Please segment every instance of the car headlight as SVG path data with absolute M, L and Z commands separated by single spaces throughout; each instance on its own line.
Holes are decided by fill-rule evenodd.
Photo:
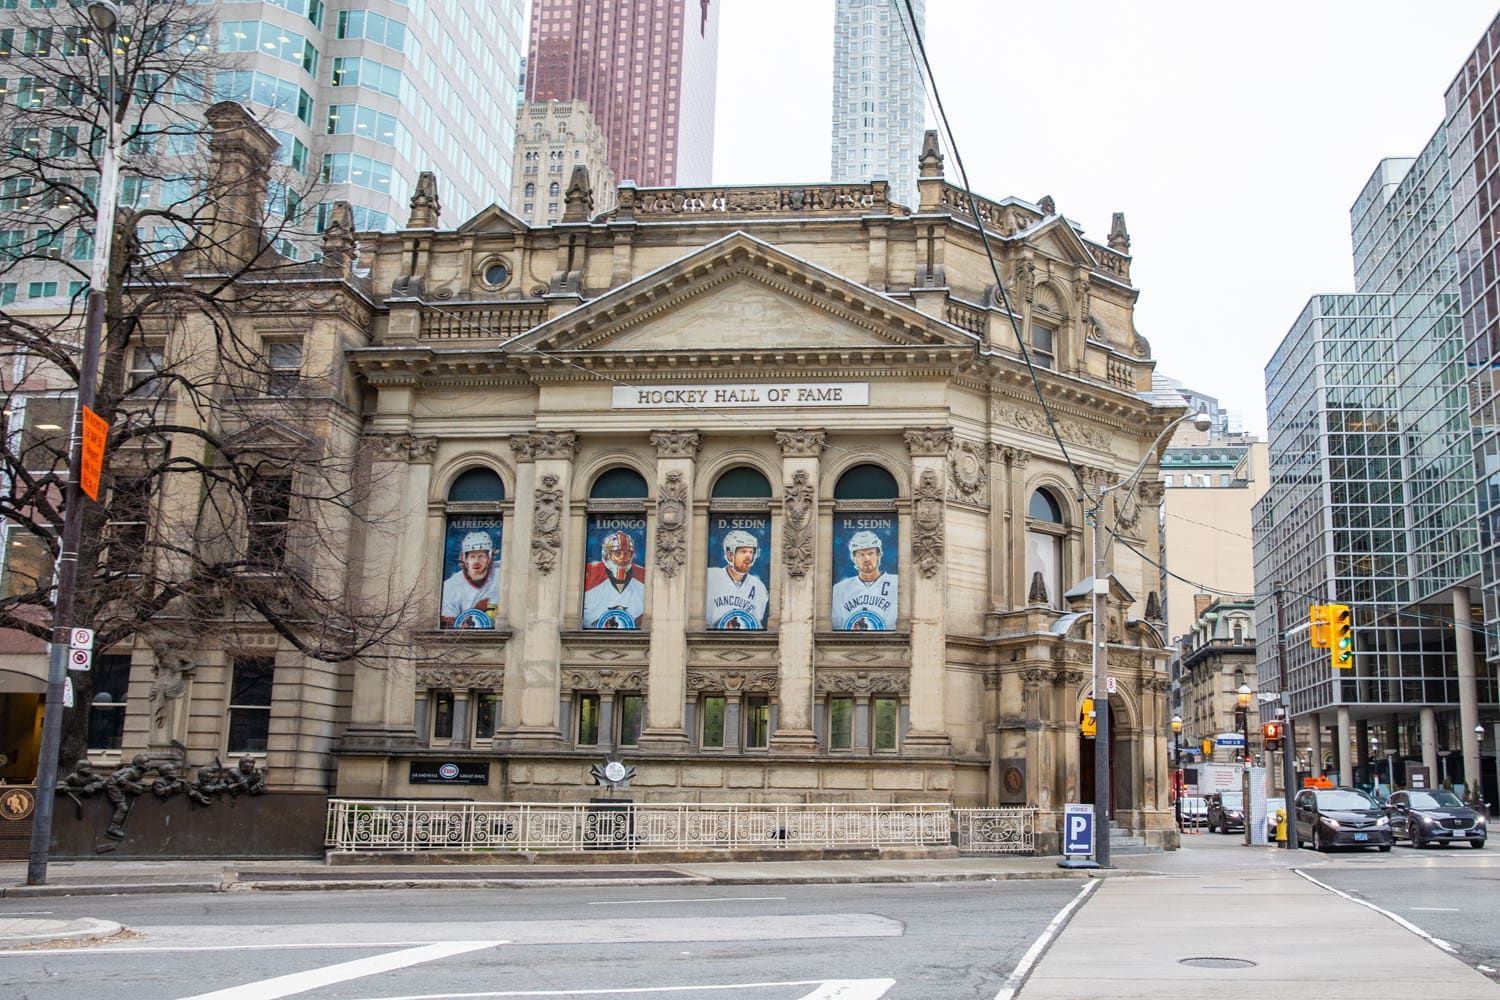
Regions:
M 1330 817 L 1320 816 L 1320 821 L 1332 829 L 1339 829 L 1340 825 L 1338 821 Z
M 1389 826 L 1389 820 L 1386 816 L 1377 817 L 1376 826 L 1379 827 L 1384 827 Z
M 1435 828 L 1441 826 L 1441 821 L 1439 818 L 1430 816 L 1422 815 L 1420 818 L 1424 824 L 1428 825 Z
M 1243 819 L 1242 813 L 1231 811 L 1226 813 L 1227 818 L 1238 821 Z

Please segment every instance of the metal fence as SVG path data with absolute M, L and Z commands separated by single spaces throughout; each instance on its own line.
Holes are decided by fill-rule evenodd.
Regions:
M 786 804 L 488 803 L 463 801 L 330 799 L 325 845 L 331 852 L 396 851 L 502 851 L 807 849 L 951 846 L 951 808 L 945 804 Z
M 961 852 L 1035 854 L 1036 809 L 1027 807 L 1001 807 L 997 808 L 955 808 L 950 810 L 957 846 Z

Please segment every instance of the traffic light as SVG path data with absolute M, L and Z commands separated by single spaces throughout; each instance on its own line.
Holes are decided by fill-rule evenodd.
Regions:
M 1263 747 L 1266 752 L 1275 752 L 1280 750 L 1284 733 L 1283 723 L 1276 721 L 1269 721 L 1262 724 Z
M 1095 738 L 1097 730 L 1097 721 L 1093 698 L 1085 698 L 1081 705 L 1080 727 L 1081 735 L 1085 738 Z
M 1309 609 L 1310 625 L 1310 645 L 1314 648 L 1331 648 L 1330 635 L 1329 606 L 1325 605 L 1311 605 Z
M 1354 646 L 1352 612 L 1350 606 L 1339 604 L 1326 605 L 1328 613 L 1331 660 L 1332 666 L 1336 669 L 1352 669 L 1354 662 Z

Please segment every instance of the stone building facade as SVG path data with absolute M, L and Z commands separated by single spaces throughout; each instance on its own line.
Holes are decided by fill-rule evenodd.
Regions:
M 377 652 L 340 665 L 314 663 L 272 633 L 246 636 L 274 668 L 265 759 L 273 788 L 355 797 L 463 796 L 518 801 L 587 801 L 590 766 L 615 753 L 636 767 L 630 793 L 644 801 L 940 802 L 1037 806 L 1039 847 L 1055 850 L 1062 803 L 1092 800 L 1092 741 L 1080 737 L 1079 710 L 1090 689 L 1089 536 L 1081 494 L 1125 476 L 1180 408 L 1153 403 L 1149 344 L 1135 331 L 1128 236 L 1118 215 L 1106 243 L 1087 240 L 1050 202 L 972 199 L 945 181 L 934 135 L 921 155 L 918 205 L 890 203 L 885 184 L 620 191 L 612 211 L 593 213 L 587 171 L 574 171 L 560 223 L 533 229 L 497 206 L 444 230 L 433 177 L 422 177 L 404 230 L 357 235 L 331 229 L 319 278 L 307 279 L 302 312 L 238 318 L 267 337 L 302 336 L 306 369 L 337 388 L 323 424 L 329 448 L 373 446 L 368 475 L 377 489 L 336 573 L 373 605 L 408 594 L 412 623 Z M 1116 820 L 1158 843 L 1175 838 L 1168 799 L 1167 659 L 1154 584 L 1161 492 L 1150 462 L 1146 479 L 1101 510 L 1113 533 L 1107 631 Z M 230 668 L 245 649 L 176 650 L 193 676 L 168 709 L 192 751 L 223 748 Z M 152 652 L 133 657 L 123 755 L 146 740 L 154 701 Z M 1026 340 L 1054 425 L 1041 408 L 1015 333 Z M 456 789 L 431 782 L 439 769 L 474 782 Z

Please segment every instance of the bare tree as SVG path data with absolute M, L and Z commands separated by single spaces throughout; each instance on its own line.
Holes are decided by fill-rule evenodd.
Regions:
M 243 628 L 271 629 L 309 657 L 336 662 L 359 656 L 405 627 L 413 595 L 392 593 L 380 602 L 350 591 L 344 567 L 357 522 L 369 522 L 370 465 L 360 445 L 357 389 L 342 376 L 337 347 L 356 298 L 350 209 L 334 205 L 321 238 L 310 233 L 316 181 L 305 181 L 307 151 L 291 152 L 236 103 L 206 105 L 213 88 L 297 115 L 311 109 L 221 62 L 203 4 L 182 0 L 124 5 L 112 52 L 93 40 L 83 7 L 65 3 L 10 14 L 0 38 L 10 49 L 15 95 L 0 112 L 0 138 L 8 137 L 11 153 L 0 168 L 0 278 L 20 280 L 42 272 L 88 278 L 105 115 L 113 115 L 126 152 L 112 253 L 95 409 L 110 425 L 101 503 L 85 502 L 76 621 L 94 626 L 99 650 L 143 640 L 164 658 Z M 52 311 L 0 305 L 0 354 L 5 421 L 0 427 L 0 473 L 8 486 L 0 503 L 12 539 L 0 627 L 49 637 L 58 527 L 61 523 L 84 296 L 59 296 Z M 62 760 L 72 760 L 86 749 L 90 677 L 74 675 L 77 708 L 66 717 Z

